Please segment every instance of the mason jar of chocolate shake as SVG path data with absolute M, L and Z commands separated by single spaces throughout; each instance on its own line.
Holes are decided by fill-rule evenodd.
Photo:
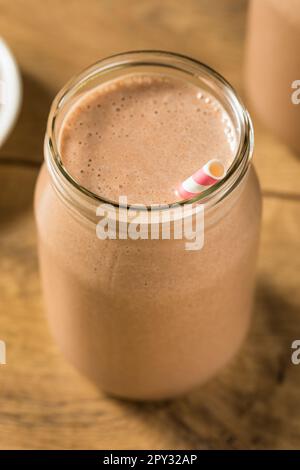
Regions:
M 35 209 L 38 234 L 40 264 L 46 310 L 52 332 L 65 357 L 104 391 L 115 396 L 140 400 L 166 399 L 183 393 L 207 380 L 226 365 L 241 345 L 249 326 L 253 296 L 261 210 L 261 198 L 257 178 L 251 162 L 253 149 L 253 133 L 249 115 L 233 89 L 219 74 L 205 65 L 187 57 L 165 52 L 142 51 L 120 54 L 98 62 L 70 81 L 57 96 L 51 108 L 45 140 L 45 163 L 38 179 L 35 196 Z M 201 175 L 210 162 L 214 162 L 199 184 L 190 175 Z M 221 174 L 216 170 L 221 166 L 225 171 Z
M 300 39 L 300 0 L 251 0 L 249 5 L 248 30 L 246 45 L 245 78 L 245 86 L 250 109 L 254 111 L 264 124 L 295 151 L 300 152 L 300 55 L 299 51 Z

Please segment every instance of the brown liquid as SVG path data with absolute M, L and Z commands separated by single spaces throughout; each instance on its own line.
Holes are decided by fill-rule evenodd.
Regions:
M 100 240 L 96 238 L 95 229 L 74 216 L 56 194 L 50 182 L 48 171 L 43 168 L 36 189 L 36 214 L 39 236 L 41 269 L 48 316 L 53 333 L 66 357 L 105 391 L 122 397 L 138 399 L 160 399 L 177 395 L 208 379 L 230 359 L 239 346 L 248 328 L 250 316 L 260 216 L 260 195 L 256 177 L 252 169 L 242 184 L 206 215 L 205 243 L 202 251 L 185 251 L 185 240 Z M 120 82 L 110 90 L 99 89 L 84 96 L 66 118 L 61 135 L 62 160 L 72 176 L 88 189 L 115 200 L 120 193 L 128 195 L 130 200 L 148 203 L 174 200 L 174 188 L 177 181 L 188 176 L 211 157 L 223 157 L 227 167 L 233 157 L 233 148 L 226 129 L 230 122 L 222 120 L 222 107 L 217 103 L 210 103 L 197 97 L 198 89 L 175 82 L 149 80 L 138 83 Z M 119 103 L 130 103 L 129 92 L 133 105 L 122 108 Z M 170 101 L 168 105 L 163 104 L 167 96 Z
M 300 151 L 300 104 L 296 105 L 291 101 L 292 94 L 295 90 L 291 87 L 293 82 L 300 79 L 300 56 L 299 52 L 300 36 L 300 4 L 298 0 L 251 0 L 249 14 L 245 77 L 246 89 L 250 104 L 265 124 L 289 145 L 297 151 Z
M 126 195 L 130 203 L 141 203 L 149 205 L 153 203 L 171 203 L 176 200 L 175 191 L 179 183 L 191 175 L 212 158 L 221 159 L 227 169 L 233 160 L 236 140 L 232 124 L 226 112 L 215 99 L 195 86 L 186 82 L 165 77 L 143 75 L 121 80 L 102 87 L 84 96 L 66 118 L 61 137 L 61 154 L 64 165 L 77 182 L 91 191 L 110 200 L 117 200 L 119 195 Z

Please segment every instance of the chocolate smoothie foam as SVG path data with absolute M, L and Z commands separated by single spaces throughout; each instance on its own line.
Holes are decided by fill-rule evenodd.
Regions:
M 48 169 L 44 168 L 39 178 L 36 193 L 36 214 L 39 236 L 41 273 L 49 322 L 54 335 L 65 356 L 81 371 L 107 392 L 123 397 L 137 399 L 160 399 L 177 395 L 208 379 L 230 359 L 241 343 L 248 328 L 251 308 L 260 216 L 260 194 L 254 170 L 249 170 L 238 187 L 205 215 L 205 244 L 201 251 L 185 251 L 185 240 L 100 240 L 96 238 L 95 227 L 74 216 L 53 187 Z M 97 87 L 81 95 L 64 118 L 59 135 L 60 156 L 66 170 L 84 188 L 108 199 L 116 201 L 119 195 L 127 195 L 129 202 L 147 204 L 176 202 L 175 190 L 178 184 L 193 173 L 211 158 L 221 158 L 227 169 L 235 157 L 239 137 L 229 116 L 218 100 L 192 83 L 162 75 L 135 74 Z
M 212 158 L 220 158 L 227 169 L 232 164 L 236 147 L 236 140 L 234 128 L 226 112 L 214 98 L 191 84 L 172 78 L 140 75 L 121 80 L 102 87 L 84 96 L 66 118 L 60 141 L 60 148 L 64 166 L 77 182 L 92 192 L 114 201 L 121 195 L 127 196 L 129 203 L 140 203 L 149 205 L 156 203 L 172 203 L 176 201 L 175 191 L 179 183 L 192 174 Z

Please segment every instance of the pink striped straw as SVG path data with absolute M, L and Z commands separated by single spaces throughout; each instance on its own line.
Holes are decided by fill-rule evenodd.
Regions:
M 176 192 L 183 199 L 190 199 L 196 196 L 202 192 L 209 187 L 215 184 L 219 181 L 223 179 L 226 173 L 225 168 L 221 160 L 213 159 L 208 161 L 204 166 L 191 176 L 180 184 Z

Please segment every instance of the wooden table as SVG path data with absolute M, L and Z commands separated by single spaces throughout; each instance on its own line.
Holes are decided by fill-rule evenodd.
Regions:
M 70 76 L 99 58 L 124 50 L 147 48 L 173 50 L 193 56 L 217 68 L 242 92 L 242 70 L 246 7 L 245 0 L 122 0 L 51 1 L 47 4 L 36 0 L 0 0 L 0 32 L 15 52 L 23 74 L 24 100 L 20 118 L 13 134 L 0 153 L 0 338 L 7 343 L 7 365 L 0 367 L 0 449 L 73 449 L 83 448 L 94 449 L 235 448 L 296 448 L 300 446 L 300 367 L 291 365 L 291 342 L 300 336 L 300 296 L 299 281 L 300 259 L 300 159 L 256 122 L 256 165 L 264 193 L 264 211 L 254 319 L 251 331 L 239 355 L 216 379 L 178 400 L 156 404 L 128 403 L 111 399 L 103 395 L 64 360 L 49 333 L 43 310 L 37 264 L 36 239 L 32 209 L 32 196 L 39 165 L 42 160 L 42 143 L 48 109 L 53 96 Z

